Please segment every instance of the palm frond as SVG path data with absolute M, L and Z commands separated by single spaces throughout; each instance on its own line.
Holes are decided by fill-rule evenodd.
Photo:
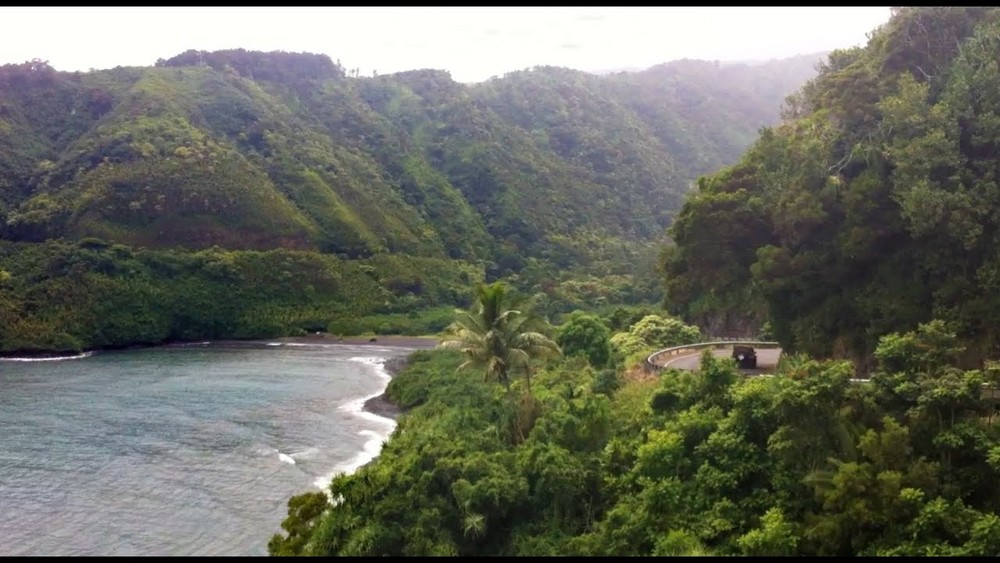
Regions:
M 496 282 L 488 285 L 483 284 L 476 288 L 476 302 L 470 310 L 457 312 L 456 319 L 448 328 L 441 347 L 459 350 L 467 357 L 461 368 L 474 366 L 483 369 L 485 378 L 497 380 L 509 387 L 511 373 L 522 367 L 526 369 L 533 358 L 546 358 L 556 356 L 561 353 L 558 345 L 543 333 L 549 328 L 544 319 L 532 314 L 530 308 L 520 306 L 531 302 L 521 296 L 509 293 L 504 283 Z

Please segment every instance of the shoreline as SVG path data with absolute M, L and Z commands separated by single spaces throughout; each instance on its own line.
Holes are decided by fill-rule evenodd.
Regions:
M 404 409 L 390 399 L 387 394 L 388 385 L 408 364 L 410 355 L 419 349 L 430 349 L 438 344 L 438 338 L 421 338 L 417 343 L 406 337 L 387 338 L 383 345 L 407 349 L 406 354 L 375 359 L 381 374 L 386 377 L 385 385 L 379 393 L 365 399 L 356 413 L 371 416 L 386 421 L 393 428 L 379 440 L 377 450 L 356 465 L 352 464 L 349 469 L 340 473 L 353 474 L 377 460 L 383 447 L 397 427 L 399 417 L 404 413 Z M 337 472 L 318 478 L 315 484 L 329 496 L 329 482 Z M 366 443 L 359 456 L 369 451 Z M 348 344 L 369 344 L 365 342 L 341 342 Z
M 359 336 L 338 337 L 334 335 L 321 334 L 317 335 L 291 336 L 268 339 L 254 339 L 249 342 L 263 342 L 268 341 L 288 343 L 319 344 L 365 345 L 402 348 L 425 349 L 434 348 L 441 340 L 436 336 L 413 336 L 391 335 Z
M 70 360 L 87 358 L 96 353 L 142 349 L 185 347 L 204 345 L 239 345 L 248 346 L 271 345 L 275 343 L 291 344 L 370 346 L 409 349 L 405 355 L 380 358 L 382 368 L 391 380 L 406 366 L 409 354 L 416 350 L 433 349 L 441 340 L 436 336 L 412 336 L 392 335 L 358 336 L 341 337 L 324 333 L 299 336 L 288 336 L 269 339 L 226 339 L 203 341 L 179 341 L 148 345 L 138 344 L 125 347 L 103 348 L 88 350 L 74 354 L 62 354 L 43 352 L 28 352 L 0 354 L 0 362 L 5 361 L 29 362 Z M 403 411 L 401 407 L 390 400 L 386 393 L 389 382 L 377 396 L 367 399 L 362 406 L 362 411 L 377 416 L 396 421 Z
M 396 421 L 403 412 L 403 408 L 390 399 L 387 394 L 388 382 L 380 394 L 365 401 L 362 408 L 362 411 L 378 416 Z M 406 367 L 408 360 L 408 355 L 396 357 L 388 358 L 382 362 L 382 369 L 389 376 L 390 380 Z
M 442 340 L 437 336 L 413 336 L 391 335 L 359 336 L 342 337 L 322 333 L 313 335 L 281 337 L 270 341 L 275 342 L 296 344 L 349 345 L 400 348 L 408 349 L 408 352 L 402 355 L 380 358 L 380 364 L 390 381 L 406 367 L 410 354 L 415 351 L 435 348 Z M 395 421 L 403 413 L 403 409 L 389 398 L 386 392 L 389 381 L 379 394 L 366 400 L 361 408 L 363 412 Z
M 98 353 L 161 348 L 184 347 L 203 345 L 238 345 L 249 346 L 260 345 L 276 342 L 290 344 L 345 345 L 366 345 L 388 347 L 419 349 L 432 349 L 438 344 L 439 338 L 435 336 L 413 336 L 389 335 L 337 337 L 323 333 L 318 335 L 288 336 L 269 338 L 200 340 L 170 341 L 152 344 L 135 344 L 124 346 L 100 347 L 74 352 L 28 351 L 12 351 L 0 353 L 0 361 L 53 361 L 85 358 Z
M 411 349 L 408 353 L 381 359 L 382 368 L 391 381 L 407 365 L 409 355 L 414 351 L 435 348 L 441 340 L 436 336 L 410 336 L 388 335 L 340 337 L 322 333 L 310 335 L 278 338 L 273 341 L 287 343 L 310 344 L 332 344 L 373 346 Z M 361 408 L 363 412 L 395 421 L 403 413 L 403 409 L 389 398 L 386 392 L 389 381 L 379 394 L 366 400 Z

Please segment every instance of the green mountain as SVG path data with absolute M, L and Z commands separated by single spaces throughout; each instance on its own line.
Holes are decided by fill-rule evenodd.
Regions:
M 6 239 L 17 240 L 94 236 L 125 244 L 154 247 L 305 248 L 358 256 L 388 251 L 469 259 L 491 259 L 511 245 L 524 255 L 556 244 L 550 238 L 588 232 L 631 240 L 647 240 L 660 234 L 693 178 L 735 158 L 762 126 L 775 122 L 782 98 L 807 79 L 819 55 L 756 66 L 683 61 L 606 78 L 561 68 L 538 68 L 467 87 L 453 81 L 445 71 L 422 70 L 371 78 L 348 78 L 341 67 L 320 55 L 236 51 L 188 52 L 148 68 L 124 68 L 86 73 L 59 73 L 42 63 L 4 66 L 0 72 L 0 188 L 6 214 Z
M 62 73 L 39 61 L 0 67 L 0 226 L 4 240 L 19 243 L 84 239 L 148 250 L 304 251 L 348 261 L 390 254 L 456 262 L 456 273 L 474 264 L 489 277 L 520 275 L 522 286 L 542 290 L 577 278 L 612 279 L 614 299 L 655 298 L 656 285 L 650 274 L 638 290 L 635 275 L 654 268 L 656 245 L 695 177 L 736 159 L 762 126 L 776 122 L 782 99 L 815 73 L 818 54 L 759 65 L 730 65 L 682 60 L 638 72 L 601 76 L 560 68 L 535 68 L 474 85 L 458 84 L 444 71 L 421 70 L 371 77 L 352 76 L 324 55 L 236 51 L 190 51 L 148 67 Z M 0 263 L 17 280 L 22 274 L 9 262 Z M 76 338 L 92 342 L 81 330 Z
M 817 76 L 792 98 L 784 125 L 767 130 L 736 165 L 700 181 L 672 228 L 673 246 L 666 259 L 668 301 L 675 312 L 711 330 L 741 332 L 767 321 L 785 348 L 818 356 L 849 357 L 867 365 L 881 334 L 910 331 L 934 318 L 949 322 L 968 351 L 964 360 L 973 365 L 1000 353 L 1000 204 L 998 154 L 1000 150 L 1000 71 L 995 60 L 1000 47 L 1000 11 L 995 8 L 919 8 L 894 8 L 891 20 L 873 33 L 866 47 L 834 51 Z

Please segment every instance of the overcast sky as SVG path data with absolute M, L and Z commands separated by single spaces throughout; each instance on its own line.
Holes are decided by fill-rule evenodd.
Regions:
M 365 75 L 423 68 L 448 69 L 456 81 L 473 82 L 536 65 L 558 65 L 589 71 L 625 68 L 642 68 L 681 58 L 716 60 L 761 60 L 866 44 L 866 34 L 889 19 L 889 7 L 717 8 L 399 8 L 200 8 L 192 7 L 170 8 L 14 8 L 0 7 L 3 29 L 0 35 L 0 64 L 19 63 L 36 58 L 48 61 L 55 69 L 71 71 L 151 64 L 189 49 L 212 50 L 236 48 L 325 53 L 349 69 L 358 68 Z

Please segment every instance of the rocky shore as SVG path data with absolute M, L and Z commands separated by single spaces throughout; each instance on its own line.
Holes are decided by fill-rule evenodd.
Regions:
M 397 420 L 402 411 L 401 407 L 390 400 L 385 392 L 366 401 L 363 407 L 364 411 L 383 417 Z M 391 378 L 396 376 L 401 370 L 405 368 L 407 361 L 407 357 L 395 357 L 387 359 L 383 365 L 385 370 Z

